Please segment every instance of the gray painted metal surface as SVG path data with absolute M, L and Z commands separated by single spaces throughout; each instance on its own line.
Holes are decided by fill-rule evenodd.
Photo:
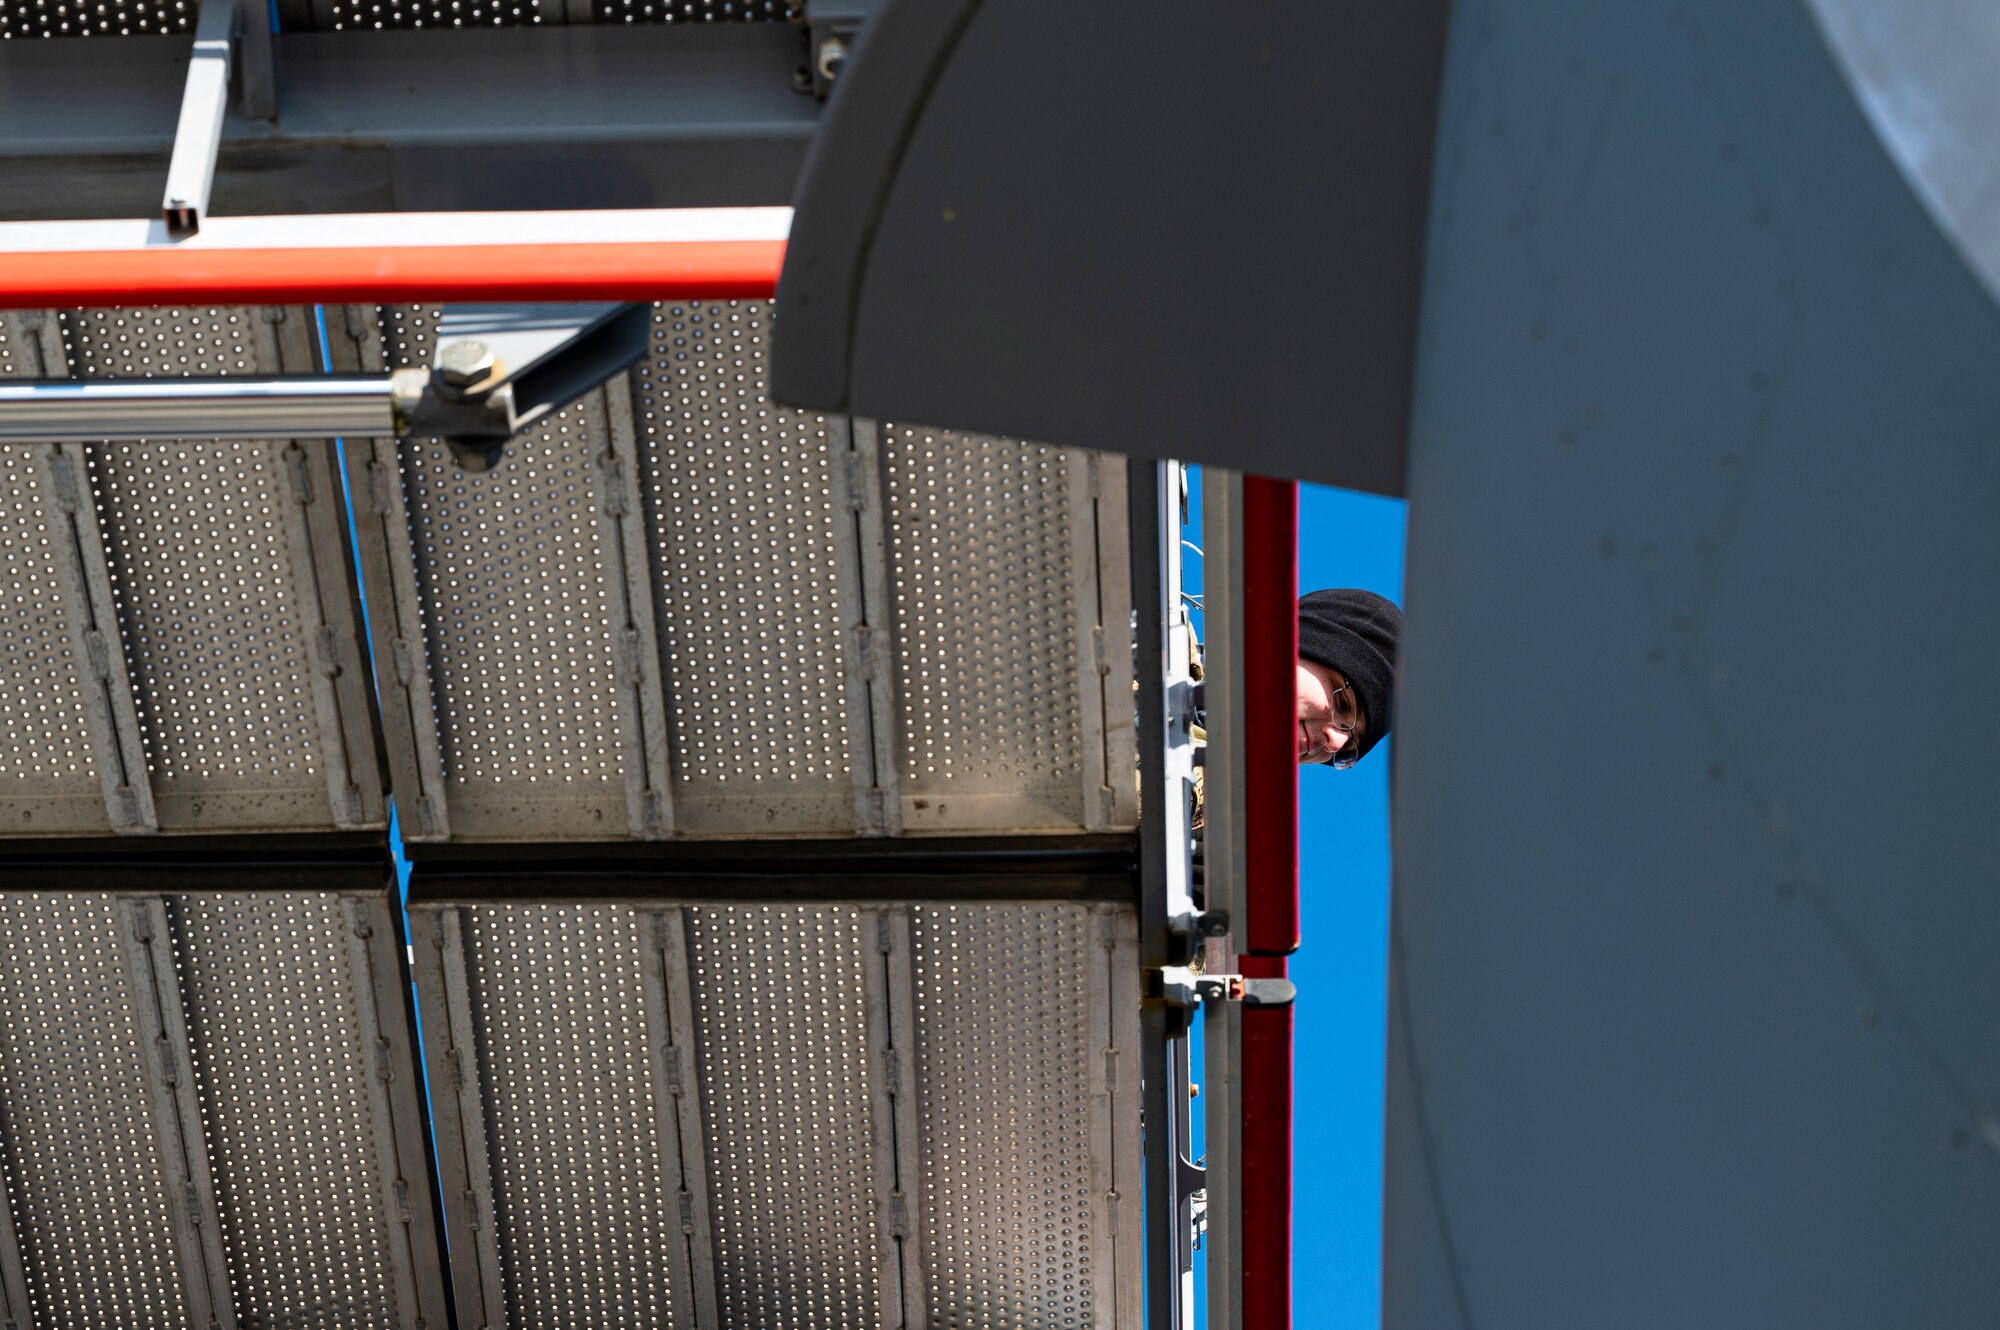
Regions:
M 884 0 L 849 62 L 803 176 L 778 306 L 775 396 L 789 405 L 1033 438 L 1145 457 L 1168 457 L 1401 493 L 1425 205 L 1446 6 L 1438 0 L 1349 7 L 1278 0 L 1166 0 L 1135 25 L 1126 9 L 1049 0 Z M 1176 78 L 1200 95 L 1161 95 Z
M 668 901 L 463 902 L 413 904 L 418 976 L 434 1087 L 438 1138 L 457 1249 L 493 1254 L 497 1272 L 470 1261 L 457 1267 L 461 1316 L 474 1307 L 485 1324 L 692 1325 L 957 1326 L 988 1321 L 1089 1328 L 1139 1324 L 1136 921 L 1129 908 L 1075 904 L 689 905 Z
M 41 1326 L 317 1325 L 401 1327 L 446 1323 L 406 990 L 400 982 L 399 930 L 383 892 L 227 891 L 115 895 L 116 872 L 79 875 L 76 892 L 5 892 L 0 908 L 20 959 L 0 984 L 6 1036 L 0 1042 L 0 1163 L 28 1302 L 20 1323 Z
M 43 625 L 38 647 L 7 662 L 30 716 L 45 716 L 47 736 L 22 751 L 21 778 L 0 797 L 0 824 L 16 835 L 360 829 L 386 824 L 367 660 L 358 647 L 359 600 L 350 573 L 343 495 L 331 447 L 323 441 L 170 439 L 110 444 L 9 445 L 26 570 L 53 593 L 18 622 Z M 300 310 L 219 307 L 194 310 L 89 310 L 8 315 L 12 369 L 48 378 L 310 374 L 315 366 L 310 314 Z M 103 802 L 95 819 L 76 799 L 83 764 L 42 750 L 68 733 L 86 737 Z M 49 655 L 58 618 L 69 632 L 69 653 Z M 39 522 L 26 504 L 31 492 L 42 502 Z
M 521 840 L 1118 830 L 1134 825 L 1132 668 L 1123 471 L 1077 451 L 773 410 L 764 399 L 765 307 L 727 303 L 657 306 L 653 354 L 627 377 L 532 429 L 490 475 L 461 473 L 437 445 L 375 443 L 349 448 L 350 483 L 368 520 L 360 542 L 377 658 L 394 664 L 384 713 L 398 785 L 428 801 L 404 829 L 415 840 Z M 336 368 L 370 373 L 430 359 L 434 310 L 400 306 L 329 320 Z
M 787 203 L 821 104 L 791 90 L 792 75 L 803 59 L 800 38 L 782 23 L 618 23 L 471 30 L 303 31 L 289 25 L 272 40 L 281 115 L 275 121 L 230 115 L 223 121 L 210 207 L 217 216 L 334 212 L 570 209 Z M 10 182 L 0 219 L 156 216 L 186 80 L 189 46 L 186 36 L 132 35 L 112 41 L 0 41 L 0 86 L 10 90 L 7 116 L 0 120 L 0 173 Z
M 2000 800 L 1996 617 L 2000 310 L 1878 142 L 1804 5 L 1680 3 L 1462 4 L 1454 17 L 1434 204 L 1410 491 L 1409 616 L 1395 774 L 1396 865 L 1384 1320 L 1390 1330 L 1468 1327 L 1985 1326 L 2000 1303 L 2000 952 L 1990 813 Z

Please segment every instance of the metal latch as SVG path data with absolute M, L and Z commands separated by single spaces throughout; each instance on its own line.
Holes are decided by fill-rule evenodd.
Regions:
M 1183 1008 L 1191 1008 L 1205 1002 L 1239 1002 L 1248 1007 L 1282 1007 L 1292 1005 L 1296 995 L 1296 986 L 1287 979 L 1248 977 L 1238 974 L 1215 974 L 1199 973 L 1187 967 L 1165 967 L 1152 973 L 1151 996 Z

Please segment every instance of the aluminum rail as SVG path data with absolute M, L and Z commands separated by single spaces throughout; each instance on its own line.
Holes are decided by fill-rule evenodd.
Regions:
M 396 433 L 389 377 L 383 376 L 320 378 L 93 381 L 0 381 L 0 442 L 83 442 L 183 438 L 258 439 L 294 437 L 387 436 Z

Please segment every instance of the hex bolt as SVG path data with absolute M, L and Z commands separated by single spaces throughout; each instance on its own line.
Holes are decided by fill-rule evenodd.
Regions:
M 828 83 L 837 80 L 844 65 L 847 53 L 847 44 L 838 37 L 823 40 L 818 48 L 817 61 L 818 72 Z
M 442 386 L 462 392 L 474 386 L 490 374 L 496 362 L 493 350 L 485 343 L 474 339 L 451 343 L 441 351 L 437 359 L 436 374 Z

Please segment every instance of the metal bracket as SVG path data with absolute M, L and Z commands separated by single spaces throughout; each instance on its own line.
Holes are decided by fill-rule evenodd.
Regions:
M 651 306 L 630 304 L 580 306 L 463 306 L 449 310 L 439 326 L 457 339 L 441 341 L 437 367 L 398 369 L 385 380 L 355 376 L 295 376 L 126 381 L 20 380 L 0 383 L 0 442 L 79 442 L 168 437 L 256 439 L 327 437 L 440 437 L 461 468 L 481 472 L 496 466 L 511 435 L 599 387 L 643 358 L 649 347 Z M 202 23 L 210 23 L 211 9 L 224 0 L 205 0 Z M 199 182 L 199 200 L 205 205 L 206 178 Z M 170 187 L 168 212 L 177 207 Z
M 228 108 L 232 60 L 240 17 L 235 0 L 202 0 L 167 179 L 162 209 L 169 235 L 179 240 L 197 233 L 207 212 L 224 119 Z
M 1148 975 L 1148 996 L 1183 1009 L 1191 1009 L 1205 1002 L 1238 1002 L 1247 1007 L 1283 1007 L 1293 1005 L 1297 987 L 1287 979 L 1248 977 L 1238 974 L 1210 974 L 1197 972 L 1187 967 L 1165 967 Z
M 809 66 L 805 72 L 809 77 L 798 79 L 798 88 L 824 99 L 843 73 L 861 29 L 875 7 L 875 0 L 805 0 L 803 15 L 808 35 Z

